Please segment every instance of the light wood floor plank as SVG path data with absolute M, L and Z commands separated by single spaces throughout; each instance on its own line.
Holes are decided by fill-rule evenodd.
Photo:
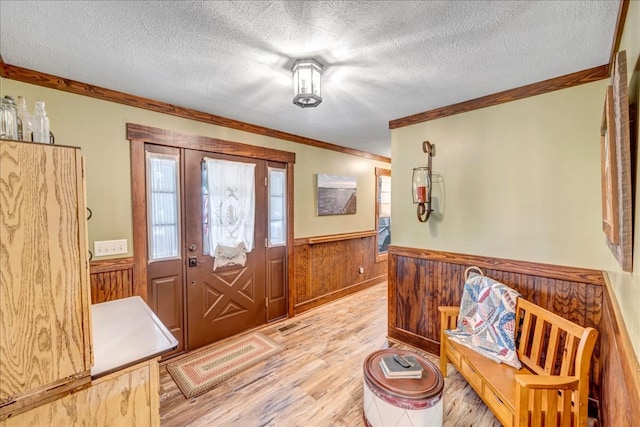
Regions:
M 363 391 L 362 365 L 366 356 L 377 349 L 391 347 L 410 349 L 407 345 L 387 340 L 387 286 L 383 283 L 305 313 L 299 316 L 259 328 L 266 335 L 287 347 L 284 351 L 226 381 L 204 395 L 186 400 L 163 365 L 160 370 L 161 391 L 160 402 L 162 427 L 184 426 L 233 427 L 274 426 L 363 427 L 362 412 Z M 501 425 L 459 374 L 449 364 L 449 376 L 445 382 L 444 405 L 444 425 L 452 427 L 468 426 L 479 427 L 492 427 Z M 416 350 L 430 359 L 438 366 L 438 357 Z

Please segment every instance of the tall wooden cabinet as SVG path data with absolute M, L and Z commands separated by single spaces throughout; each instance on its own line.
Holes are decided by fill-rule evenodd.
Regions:
M 79 148 L 1 140 L 0 145 L 0 420 L 89 386 L 91 380 L 92 350 L 85 205 L 83 160 Z

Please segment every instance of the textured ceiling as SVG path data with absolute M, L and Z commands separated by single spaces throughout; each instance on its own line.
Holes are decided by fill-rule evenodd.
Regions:
M 619 1 L 308 1 L 91 1 L 0 1 L 0 53 L 6 63 L 298 135 L 386 156 L 390 156 L 390 132 L 387 124 L 391 120 L 608 63 L 619 5 Z M 314 57 L 326 67 L 322 83 L 323 102 L 316 109 L 293 106 L 290 68 L 295 58 Z

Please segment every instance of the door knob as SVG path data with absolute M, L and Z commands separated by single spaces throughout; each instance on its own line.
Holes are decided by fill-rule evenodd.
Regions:
M 191 244 L 189 247 L 189 251 L 194 252 L 196 249 L 197 248 L 195 244 Z

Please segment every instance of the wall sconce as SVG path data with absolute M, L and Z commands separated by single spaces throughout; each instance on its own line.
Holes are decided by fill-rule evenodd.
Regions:
M 322 102 L 321 91 L 321 75 L 323 70 L 323 66 L 313 59 L 299 59 L 294 62 L 292 68 L 293 86 L 294 94 L 293 103 L 303 108 L 310 107 L 316 107 Z
M 427 167 L 415 167 L 413 170 L 412 182 L 413 196 L 413 203 L 418 205 L 417 208 L 417 217 L 420 222 L 427 222 L 432 211 L 431 204 L 432 178 L 432 157 L 435 156 L 435 145 L 430 143 L 429 141 L 423 141 L 423 152 L 427 154 Z

